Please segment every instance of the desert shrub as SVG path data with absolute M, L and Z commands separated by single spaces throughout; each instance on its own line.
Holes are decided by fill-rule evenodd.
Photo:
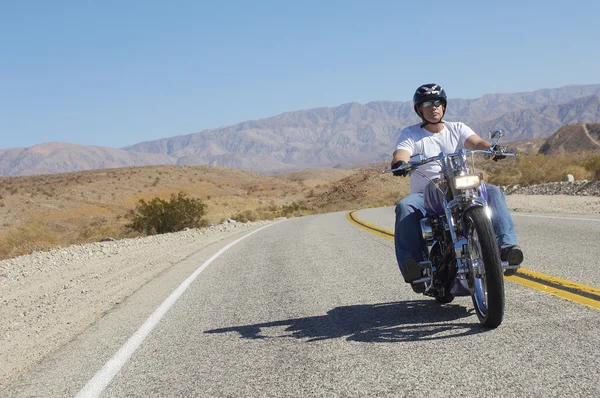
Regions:
M 245 210 L 245 211 L 238 213 L 230 218 L 236 221 L 245 223 L 250 221 L 251 222 L 256 221 L 260 219 L 260 217 L 255 211 L 251 210 Z
M 500 164 L 492 171 L 487 179 L 489 183 L 501 185 L 528 184 L 536 184 L 561 181 L 566 174 L 572 174 L 576 180 L 587 179 L 594 175 L 596 165 L 592 159 L 582 162 L 578 159 L 577 155 L 569 154 L 561 154 L 545 155 L 541 154 L 531 155 L 522 155 L 514 161 Z
M 522 183 L 530 184 L 547 183 L 545 182 L 561 181 L 564 174 L 565 167 L 567 165 L 560 161 L 561 156 L 557 156 L 535 155 L 536 156 L 521 157 L 518 162 L 522 178 Z
M 30 254 L 37 251 L 46 251 L 58 245 L 56 235 L 47 224 L 40 223 L 29 223 L 17 227 L 8 232 L 7 237 L 0 245 L 0 258 L 8 258 L 23 255 Z
M 156 197 L 149 202 L 147 202 L 141 199 L 135 209 L 130 211 L 127 216 L 132 220 L 126 227 L 136 231 L 148 234 L 158 234 L 181 231 L 186 228 L 194 228 L 206 226 L 207 222 L 202 218 L 205 214 L 206 210 L 206 205 L 199 199 L 188 198 L 186 194 L 181 191 L 178 195 L 172 194 L 169 201 Z
M 72 244 L 77 243 L 79 244 L 100 241 L 105 238 L 121 239 L 128 237 L 139 236 L 137 232 L 128 229 L 122 224 L 118 222 L 123 216 L 117 216 L 114 221 L 110 221 L 104 218 L 97 219 L 85 225 L 80 226 L 73 232 L 75 232 L 74 236 L 69 239 L 68 243 Z
M 293 215 L 297 215 L 303 211 L 305 211 L 310 210 L 305 206 L 296 202 L 293 202 L 289 205 L 283 205 L 280 212 L 280 216 L 286 217 L 287 216 Z
M 582 167 L 583 167 L 590 173 L 591 177 L 595 180 L 600 180 L 600 157 L 595 157 L 586 160 L 582 163 Z
M 263 220 L 271 220 L 280 217 L 302 216 L 308 214 L 313 214 L 317 212 L 316 210 L 308 207 L 301 203 L 293 202 L 290 204 L 281 206 L 271 205 L 257 208 L 256 210 L 244 210 L 230 217 L 230 218 L 239 222 L 243 222 Z
M 575 180 L 579 180 L 588 179 L 589 174 L 590 174 L 584 167 L 576 165 L 571 165 L 566 167 L 566 169 L 563 173 L 563 177 L 569 174 L 573 175 L 573 176 Z

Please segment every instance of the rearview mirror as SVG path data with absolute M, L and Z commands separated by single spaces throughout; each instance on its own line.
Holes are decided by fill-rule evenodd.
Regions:
M 504 137 L 504 131 L 499 129 L 499 130 L 494 131 L 489 133 L 490 139 L 495 140 L 500 139 L 503 135 Z

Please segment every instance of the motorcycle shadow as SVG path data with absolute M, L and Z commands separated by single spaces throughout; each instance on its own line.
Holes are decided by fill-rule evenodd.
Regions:
M 416 300 L 411 301 L 345 306 L 332 309 L 325 315 L 314 316 L 223 328 L 204 331 L 211 334 L 236 332 L 244 339 L 258 339 L 289 338 L 306 339 L 308 342 L 344 338 L 348 341 L 369 342 L 404 342 L 438 340 L 470 335 L 481 333 L 490 330 L 480 325 L 473 310 L 457 304 L 441 305 L 433 300 Z M 472 322 L 458 321 L 467 319 Z

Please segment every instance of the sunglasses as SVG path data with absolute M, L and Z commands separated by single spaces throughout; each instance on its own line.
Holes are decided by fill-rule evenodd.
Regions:
M 422 106 L 425 108 L 429 108 L 433 106 L 438 107 L 445 103 L 441 100 L 436 100 L 434 101 L 426 101 L 422 103 Z

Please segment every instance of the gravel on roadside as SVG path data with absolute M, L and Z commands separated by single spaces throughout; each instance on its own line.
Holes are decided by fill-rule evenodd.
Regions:
M 523 195 L 561 195 L 584 196 L 591 196 L 600 197 L 600 181 L 592 181 L 582 180 L 580 181 L 566 182 L 568 181 L 546 183 L 533 185 L 525 185 L 503 186 L 502 189 L 508 195 L 516 194 Z

